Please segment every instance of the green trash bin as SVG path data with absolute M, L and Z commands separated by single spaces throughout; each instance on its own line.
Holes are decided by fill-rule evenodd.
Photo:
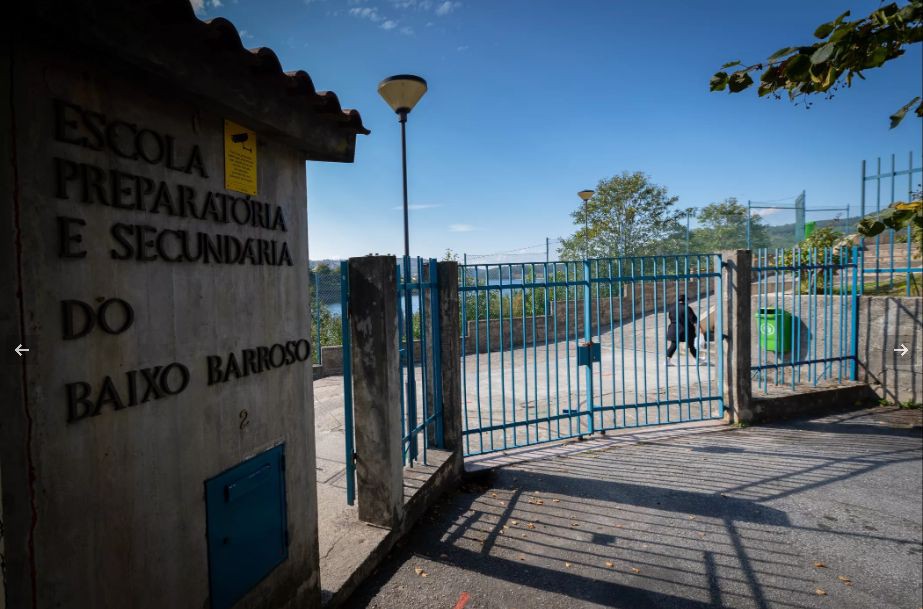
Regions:
M 759 345 L 767 351 L 776 352 L 791 352 L 794 342 L 793 331 L 795 319 L 792 315 L 783 309 L 769 308 L 761 308 L 756 314 L 759 336 Z

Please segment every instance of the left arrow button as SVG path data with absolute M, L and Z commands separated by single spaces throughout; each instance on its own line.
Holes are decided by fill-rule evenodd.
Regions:
M 29 350 L 28 348 L 24 348 L 20 343 L 14 350 L 21 358 L 23 353 L 24 352 L 28 352 Z

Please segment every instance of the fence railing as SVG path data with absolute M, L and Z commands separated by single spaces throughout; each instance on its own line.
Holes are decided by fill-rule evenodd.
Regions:
M 923 293 L 923 250 L 923 246 L 913 236 L 913 229 L 909 226 L 899 231 L 888 229 L 873 238 L 860 240 L 860 246 L 863 250 L 859 273 L 861 280 L 859 284 L 859 295 L 871 288 L 879 292 L 885 283 L 892 292 L 902 279 L 905 283 L 906 296 Z M 898 200 L 911 201 L 915 193 L 919 196 L 920 184 L 914 185 L 914 175 L 923 175 L 923 167 L 914 167 L 913 152 L 908 152 L 906 169 L 898 169 L 896 157 L 893 153 L 890 158 L 890 169 L 882 170 L 882 158 L 877 158 L 874 174 L 868 174 L 866 161 L 862 161 L 860 211 L 862 217 L 873 212 L 878 213 Z M 866 284 L 865 277 L 871 277 L 873 281 Z M 872 194 L 868 196 L 871 185 Z
M 751 287 L 751 303 L 755 318 L 751 337 L 752 357 L 751 371 L 758 390 L 767 391 L 773 386 L 817 385 L 821 382 L 855 380 L 857 356 L 857 290 L 860 257 L 858 247 L 847 249 L 793 249 L 758 250 L 754 253 L 752 270 L 754 281 Z
M 405 465 L 411 465 L 421 457 L 424 464 L 427 463 L 427 451 L 432 446 L 443 447 L 441 342 L 438 290 L 438 265 L 434 258 L 425 263 L 422 258 L 402 258 L 402 264 L 394 270 L 398 287 L 399 337 L 401 364 L 401 390 L 400 397 L 402 436 L 402 452 Z

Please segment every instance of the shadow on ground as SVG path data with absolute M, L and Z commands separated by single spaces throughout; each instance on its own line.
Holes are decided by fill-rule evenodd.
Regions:
M 351 600 L 350 607 L 516 608 L 577 607 L 756 607 L 911 607 L 921 607 L 921 476 L 921 435 L 919 411 L 906 414 L 878 409 L 780 425 L 706 433 L 534 461 L 480 474 L 432 512 Z

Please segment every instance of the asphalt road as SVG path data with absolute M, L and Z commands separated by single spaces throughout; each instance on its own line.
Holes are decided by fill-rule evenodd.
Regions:
M 920 412 L 876 409 L 781 425 L 705 431 L 691 435 L 534 461 L 495 470 L 467 483 L 421 521 L 380 570 L 361 586 L 347 606 L 355 608 L 511 609 L 616 607 L 623 608 L 698 608 L 707 607 L 776 608 L 917 609 L 923 606 L 923 469 Z

